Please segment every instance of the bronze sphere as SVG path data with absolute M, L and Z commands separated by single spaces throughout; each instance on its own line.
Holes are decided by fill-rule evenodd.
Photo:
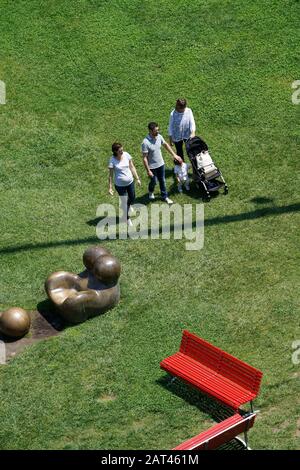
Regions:
M 115 257 L 111 255 L 105 255 L 98 258 L 95 263 L 93 271 L 98 280 L 102 282 L 107 285 L 115 284 L 120 276 L 121 270 L 121 266 L 119 260 Z
M 17 307 L 12 307 L 5 311 L 0 314 L 0 331 L 4 334 L 10 337 L 19 338 L 25 335 L 29 331 L 31 322 L 30 316 L 24 309 Z
M 106 255 L 110 255 L 110 253 L 108 250 L 101 246 L 93 246 L 86 249 L 83 255 L 83 263 L 90 272 L 93 268 L 95 261 L 101 256 Z

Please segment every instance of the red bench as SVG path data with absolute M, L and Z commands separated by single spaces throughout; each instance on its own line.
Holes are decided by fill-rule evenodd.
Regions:
M 253 426 L 256 415 L 254 412 L 247 415 L 242 416 L 238 413 L 234 413 L 236 414 L 213 426 L 209 429 L 175 447 L 173 450 L 212 450 L 217 448 L 235 438 L 241 442 L 246 449 L 248 449 L 247 431 Z M 244 432 L 245 438 L 245 443 L 243 440 L 235 437 Z
M 250 402 L 253 412 L 252 401 L 258 394 L 262 376 L 262 372 L 236 358 L 184 329 L 179 352 L 165 359 L 160 363 L 160 367 L 172 375 L 181 379 L 186 383 L 191 385 L 231 407 L 236 411 L 243 404 Z

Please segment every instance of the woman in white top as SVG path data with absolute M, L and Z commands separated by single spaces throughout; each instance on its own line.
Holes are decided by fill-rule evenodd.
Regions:
M 169 126 L 169 141 L 171 146 L 175 144 L 176 149 L 176 153 L 184 160 L 183 149 L 183 143 L 187 141 L 190 138 L 195 136 L 196 127 L 194 118 L 193 113 L 191 109 L 187 107 L 187 103 L 186 99 L 182 98 L 183 99 L 177 99 L 175 109 L 173 109 L 170 115 Z M 175 165 L 177 163 L 174 159 Z
M 112 181 L 114 176 L 115 188 L 119 195 L 120 196 L 127 196 L 127 220 L 129 225 L 132 225 L 128 214 L 131 205 L 134 204 L 135 198 L 135 193 L 134 178 L 136 178 L 138 184 L 142 185 L 131 157 L 129 153 L 124 152 L 122 144 L 116 142 L 112 144 L 112 152 L 113 154 L 109 161 L 109 193 L 113 195 Z

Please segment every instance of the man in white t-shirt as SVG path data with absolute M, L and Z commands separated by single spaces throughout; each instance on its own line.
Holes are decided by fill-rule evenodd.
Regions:
M 182 160 L 173 150 L 170 146 L 159 133 L 159 128 L 158 124 L 154 122 L 150 122 L 148 125 L 149 133 L 142 142 L 142 150 L 144 166 L 150 179 L 148 188 L 149 192 L 149 200 L 155 200 L 154 191 L 157 179 L 159 183 L 162 199 L 169 204 L 174 203 L 168 196 L 165 179 L 165 164 L 162 156 L 161 149 L 162 145 L 179 164 Z

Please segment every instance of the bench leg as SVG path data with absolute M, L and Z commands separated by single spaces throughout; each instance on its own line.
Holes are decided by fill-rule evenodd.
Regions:
M 244 433 L 245 437 L 245 441 L 242 439 L 238 437 L 236 437 L 234 438 L 244 446 L 245 450 L 251 450 L 251 449 L 248 445 L 248 440 L 247 433 Z

